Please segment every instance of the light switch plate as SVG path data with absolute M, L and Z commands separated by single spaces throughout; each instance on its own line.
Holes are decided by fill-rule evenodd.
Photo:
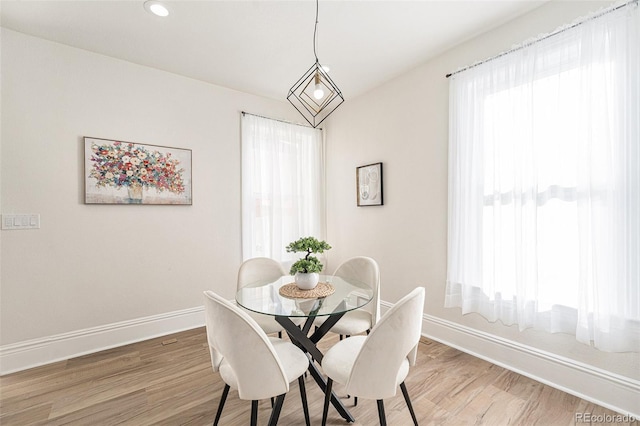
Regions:
M 2 214 L 2 230 L 17 230 L 36 229 L 40 228 L 40 214 Z

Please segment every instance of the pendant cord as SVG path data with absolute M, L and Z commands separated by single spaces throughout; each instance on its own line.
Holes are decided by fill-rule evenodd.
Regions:
M 317 51 L 316 53 L 317 39 L 318 16 L 319 6 L 319 0 L 316 0 L 316 14 L 314 30 L 313 43 L 314 54 L 316 62 L 318 62 Z

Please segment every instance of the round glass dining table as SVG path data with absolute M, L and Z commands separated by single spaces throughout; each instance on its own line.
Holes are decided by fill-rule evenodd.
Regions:
M 370 302 L 373 297 L 373 290 L 369 285 L 355 280 L 333 276 L 324 275 L 320 276 L 320 283 L 327 283 L 335 289 L 333 293 L 325 297 L 312 296 L 313 290 L 298 292 L 304 296 L 309 293 L 308 297 L 292 297 L 280 295 L 280 288 L 295 281 L 292 275 L 282 277 L 275 281 L 259 281 L 248 285 L 238 290 L 236 297 L 237 303 L 250 311 L 273 316 L 300 317 L 316 317 L 340 315 L 363 306 Z
M 285 329 L 292 342 L 310 355 L 309 372 L 324 393 L 326 389 L 326 381 L 314 363 L 321 363 L 323 355 L 316 345 L 320 340 L 339 320 L 347 312 L 362 307 L 371 301 L 373 297 L 373 290 L 369 285 L 355 280 L 341 277 L 324 275 L 320 276 L 320 283 L 327 283 L 334 291 L 330 295 L 317 297 L 313 291 L 303 292 L 296 292 L 296 297 L 281 295 L 281 288 L 294 282 L 293 276 L 288 275 L 273 281 L 259 281 L 248 285 L 238 290 L 236 294 L 236 302 L 244 308 L 257 313 L 274 316 L 276 321 Z M 330 401 L 343 418 L 349 422 L 356 421 L 333 391 Z M 317 317 L 326 317 L 323 323 L 309 336 L 310 329 Z M 300 318 L 307 318 L 301 325 Z

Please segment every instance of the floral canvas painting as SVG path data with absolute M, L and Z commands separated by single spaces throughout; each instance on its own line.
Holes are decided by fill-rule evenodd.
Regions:
M 192 205 L 191 164 L 191 150 L 174 148 L 112 140 L 85 137 L 85 204 L 155 204 Z

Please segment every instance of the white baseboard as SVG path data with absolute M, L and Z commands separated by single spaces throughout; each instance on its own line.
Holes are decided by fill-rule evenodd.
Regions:
M 635 419 L 640 419 L 640 382 L 636 380 L 616 374 L 554 354 L 429 315 L 423 315 L 423 336 L 442 343 L 560 390 Z
M 83 355 L 177 332 L 204 326 L 204 308 L 202 306 L 193 308 L 96 327 L 5 345 L 0 347 L 0 371 L 2 375 Z

